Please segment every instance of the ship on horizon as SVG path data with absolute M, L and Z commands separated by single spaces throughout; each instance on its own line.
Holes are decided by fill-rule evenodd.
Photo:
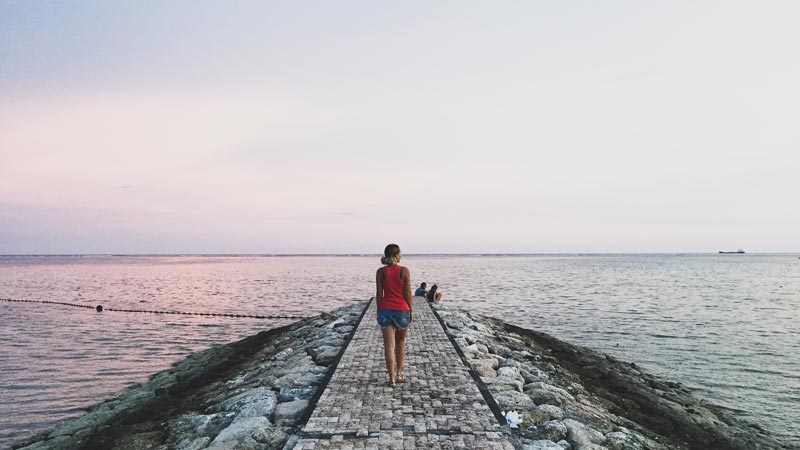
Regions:
M 740 248 L 735 251 L 719 251 L 720 254 L 745 254 L 745 252 L 744 250 Z

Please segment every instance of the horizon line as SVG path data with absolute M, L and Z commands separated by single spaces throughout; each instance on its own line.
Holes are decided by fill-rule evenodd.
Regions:
M 254 256 L 263 257 L 310 256 L 380 256 L 380 253 L 365 253 L 355 252 L 353 253 L 36 253 L 0 254 L 0 257 L 164 257 L 168 256 L 177 257 L 183 256 L 208 257 Z M 580 251 L 576 252 L 440 252 L 404 253 L 404 256 L 537 256 L 560 255 L 716 255 L 723 254 L 718 251 L 714 252 L 688 252 L 684 251 L 666 252 L 585 252 Z M 800 254 L 800 251 L 791 251 L 787 252 L 748 252 L 737 255 L 787 255 Z

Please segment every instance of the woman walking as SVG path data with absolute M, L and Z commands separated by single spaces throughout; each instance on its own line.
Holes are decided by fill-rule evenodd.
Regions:
M 389 244 L 385 248 L 381 262 L 384 266 L 378 269 L 376 275 L 376 301 L 378 313 L 378 323 L 381 327 L 384 344 L 386 366 L 389 374 L 389 385 L 394 387 L 396 382 L 405 382 L 406 378 L 403 372 L 403 367 L 405 356 L 406 335 L 412 318 L 412 303 L 410 273 L 406 267 L 398 266 L 403 254 L 397 244 Z

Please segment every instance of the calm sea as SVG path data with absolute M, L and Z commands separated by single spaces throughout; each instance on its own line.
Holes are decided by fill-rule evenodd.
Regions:
M 767 428 L 784 440 L 800 446 L 800 260 L 797 255 L 655 255 L 405 256 L 402 263 L 410 268 L 414 282 L 439 283 L 444 302 L 535 329 L 633 361 L 655 374 L 686 384 L 701 396 Z M 114 395 L 194 351 L 231 341 L 290 321 L 123 313 L 49 305 L 0 302 L 0 449 L 81 412 L 83 408 Z M 309 315 L 368 299 L 373 293 L 378 256 L 224 257 L 100 257 L 0 257 L 0 298 L 58 301 L 117 308 L 270 315 L 275 314 Z

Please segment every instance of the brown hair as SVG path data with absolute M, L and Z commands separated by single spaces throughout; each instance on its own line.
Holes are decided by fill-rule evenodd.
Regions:
M 384 255 L 381 259 L 381 263 L 385 265 L 394 265 L 397 263 L 395 259 L 396 255 L 400 253 L 400 247 L 396 244 L 390 244 L 385 247 Z

